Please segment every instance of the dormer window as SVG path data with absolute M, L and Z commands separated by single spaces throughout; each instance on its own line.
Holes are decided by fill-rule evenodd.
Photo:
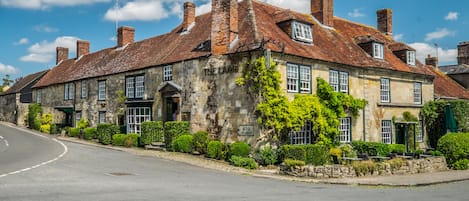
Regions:
M 413 51 L 407 50 L 409 51 L 406 51 L 407 64 L 410 65 L 414 65 L 412 66 L 416 65 L 416 53 L 417 52 Z
M 373 45 L 373 57 L 379 59 L 384 59 L 384 48 L 383 44 L 374 42 Z
M 301 42 L 311 43 L 313 42 L 312 33 L 312 26 L 308 24 L 302 23 L 295 21 L 293 21 L 292 24 L 292 36 L 294 40 L 303 41 Z

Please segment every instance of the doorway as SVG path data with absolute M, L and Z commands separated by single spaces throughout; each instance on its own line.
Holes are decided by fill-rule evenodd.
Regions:
M 166 113 L 165 117 L 165 121 L 178 121 L 179 117 L 179 98 L 177 97 L 166 97 L 165 100 L 165 109 Z

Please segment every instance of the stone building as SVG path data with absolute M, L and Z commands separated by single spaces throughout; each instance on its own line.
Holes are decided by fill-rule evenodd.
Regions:
M 32 87 L 39 79 L 47 73 L 47 71 L 43 71 L 31 74 L 24 77 L 15 82 L 8 90 L 0 94 L 0 121 L 4 121 L 13 123 L 19 125 L 23 126 L 27 125 L 27 121 L 28 105 L 33 102 L 33 98 Z
M 463 86 L 467 89 L 469 89 L 469 42 L 461 42 L 458 46 L 458 58 L 457 56 L 458 64 L 454 65 L 442 66 L 438 68 L 445 73 L 447 75 Z
M 347 143 L 354 140 L 377 141 L 387 143 L 402 143 L 403 132 L 396 128 L 393 120 L 402 120 L 402 114 L 407 111 L 418 117 L 424 103 L 434 99 L 434 82 L 435 74 L 430 66 L 425 66 L 415 59 L 415 50 L 405 44 L 396 42 L 392 38 L 392 10 L 386 9 L 377 11 L 377 28 L 334 17 L 333 0 L 310 0 L 311 14 L 305 14 L 277 7 L 256 0 L 212 0 L 212 12 L 195 17 L 195 4 L 185 2 L 183 22 L 169 33 L 136 42 L 134 40 L 134 28 L 122 27 L 117 30 L 117 46 L 90 53 L 88 41 L 77 41 L 77 57 L 68 58 L 68 49 L 57 47 L 57 64 L 34 87 L 35 97 L 42 97 L 38 102 L 42 104 L 44 110 L 54 114 L 56 122 L 72 125 L 80 118 L 88 118 L 93 126 L 105 122 L 126 124 L 128 133 L 140 133 L 140 123 L 149 120 L 167 121 L 178 120 L 190 121 L 192 131 L 206 130 L 215 137 L 225 141 L 243 140 L 257 145 L 262 137 L 252 103 L 244 87 L 237 86 L 234 81 L 240 76 L 246 62 L 267 54 L 277 63 L 283 83 L 282 88 L 290 98 L 299 93 L 311 94 L 316 92 L 316 76 L 328 80 L 334 90 L 368 100 L 368 104 L 357 118 L 340 118 L 340 142 Z M 312 134 L 308 124 L 303 131 L 291 132 L 291 143 L 309 143 Z M 425 135 L 420 128 L 417 138 L 418 142 L 424 142 Z M 122 94 L 126 96 L 126 100 L 122 102 Z

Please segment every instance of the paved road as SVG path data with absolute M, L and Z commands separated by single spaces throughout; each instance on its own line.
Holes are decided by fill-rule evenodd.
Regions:
M 146 200 L 205 200 L 254 200 L 258 201 L 267 200 L 307 200 L 311 201 L 344 200 L 370 201 L 381 200 L 411 200 L 440 201 L 449 200 L 454 201 L 461 200 L 469 200 L 469 182 L 465 182 L 414 188 L 378 188 L 336 185 L 323 185 L 281 181 L 257 178 L 203 169 L 176 162 L 149 157 L 137 156 L 124 152 L 71 143 L 65 143 L 68 148 L 68 153 L 62 158 L 49 164 L 24 172 L 0 178 L 0 201 L 6 201 L 39 200 L 37 201 L 68 200 L 86 201 L 97 200 L 101 201 L 108 200 L 129 200 L 133 201 Z M 37 149 L 47 149 L 47 147 L 37 147 Z M 14 144 L 11 144 L 9 149 L 13 149 Z M 1 168 L 4 163 L 0 163 Z

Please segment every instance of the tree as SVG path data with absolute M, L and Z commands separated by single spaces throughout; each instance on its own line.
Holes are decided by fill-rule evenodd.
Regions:
M 11 85 L 14 81 L 10 79 L 10 75 L 6 74 L 2 80 L 3 80 L 2 88 L 6 86 L 10 86 L 10 83 Z

